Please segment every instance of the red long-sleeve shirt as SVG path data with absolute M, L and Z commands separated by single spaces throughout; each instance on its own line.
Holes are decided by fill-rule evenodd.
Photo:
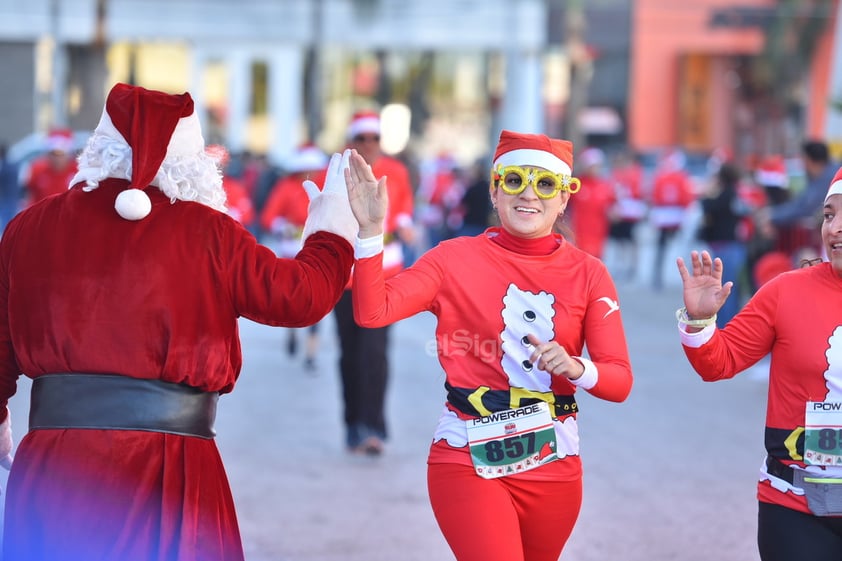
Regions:
M 829 263 L 822 264 L 781 274 L 763 285 L 748 303 L 728 324 L 724 329 L 683 337 L 685 352 L 692 366 L 705 381 L 715 381 L 731 378 L 771 353 L 765 435 L 765 444 L 768 455 L 803 469 L 805 410 L 807 401 L 842 401 L 842 279 L 838 277 Z M 769 474 L 764 467 L 761 471 L 758 487 L 758 499 L 809 513 L 802 491 Z M 842 478 L 842 467 L 827 467 L 828 472 Z
M 442 243 L 423 254 L 414 265 L 394 276 L 384 280 L 380 255 L 356 260 L 353 289 L 355 317 L 360 326 L 373 327 L 386 325 L 425 310 L 437 316 L 436 337 L 438 360 L 446 375 L 448 403 L 438 425 L 430 462 L 472 463 L 464 439 L 464 419 L 480 415 L 467 413 L 454 402 L 478 390 L 488 397 L 495 392 L 508 392 L 511 407 L 519 407 L 520 397 L 544 396 L 539 399 L 557 404 L 572 399 L 576 387 L 567 380 L 524 365 L 531 352 L 522 341 L 528 332 L 545 341 L 556 340 L 573 356 L 580 356 L 587 343 L 586 368 L 595 368 L 596 382 L 588 391 L 599 398 L 622 402 L 631 390 L 632 376 L 615 287 L 603 263 L 558 237 L 558 247 L 548 255 L 528 255 L 503 246 L 491 239 L 500 232 L 494 227 L 481 236 L 456 238 Z M 581 469 L 575 408 L 557 415 L 556 428 L 560 457 L 565 458 L 549 472 L 558 477 L 577 477 Z M 539 479 L 545 466 L 521 475 Z

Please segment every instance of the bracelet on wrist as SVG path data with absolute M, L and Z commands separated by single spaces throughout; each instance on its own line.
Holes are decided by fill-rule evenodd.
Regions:
M 698 319 L 691 319 L 687 313 L 686 307 L 683 307 L 676 310 L 676 320 L 680 323 L 690 327 L 700 328 L 704 328 L 709 326 L 715 324 L 717 317 L 717 313 L 708 318 Z

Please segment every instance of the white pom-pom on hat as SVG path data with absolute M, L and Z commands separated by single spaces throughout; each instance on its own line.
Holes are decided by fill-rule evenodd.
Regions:
M 151 201 L 147 194 L 142 190 L 134 188 L 130 188 L 120 192 L 116 198 L 115 203 L 115 208 L 118 214 L 124 219 L 135 221 L 143 219 L 150 214 L 152 206 Z
M 151 213 L 151 200 L 142 190 L 153 183 L 163 161 L 168 157 L 189 157 L 204 153 L 204 141 L 198 116 L 195 110 L 193 100 L 189 93 L 175 95 L 118 82 L 110 91 L 99 123 L 95 129 L 96 133 L 126 144 L 131 150 L 132 167 L 129 187 L 117 196 L 115 208 L 120 216 L 128 220 L 141 220 Z M 81 172 L 73 178 L 72 183 L 85 179 Z

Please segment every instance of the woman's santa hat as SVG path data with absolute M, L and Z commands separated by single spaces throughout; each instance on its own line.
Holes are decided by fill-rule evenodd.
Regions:
M 94 136 L 107 138 L 129 147 L 131 151 L 131 166 L 129 184 L 116 198 L 115 208 L 120 216 L 128 220 L 139 220 L 151 213 L 151 201 L 143 190 L 153 183 L 165 158 L 195 158 L 204 154 L 204 142 L 198 117 L 194 110 L 194 103 L 189 93 L 175 95 L 126 84 L 118 83 L 110 91 L 99 123 L 94 131 Z M 81 168 L 73 182 L 95 179 L 96 170 Z
M 73 145 L 73 132 L 69 129 L 60 128 L 62 129 L 54 129 L 49 132 L 46 141 L 47 151 L 54 152 L 68 153 L 72 151 Z
M 758 184 L 762 186 L 785 188 L 788 184 L 788 177 L 784 160 L 780 155 L 773 155 L 765 158 L 758 167 L 755 173 L 755 179 Z
M 569 176 L 572 175 L 573 159 L 573 145 L 570 141 L 550 138 L 542 134 L 526 134 L 503 130 L 500 135 L 493 159 L 493 167 L 515 165 L 540 167 L 555 173 Z
M 842 194 L 842 166 L 837 171 L 830 185 L 824 202 L 827 203 L 828 198 L 833 195 Z
M 348 127 L 347 136 L 349 139 L 362 134 L 371 134 L 380 135 L 381 123 L 379 113 L 372 111 L 359 111 L 353 115 Z
M 298 173 L 321 170 L 327 167 L 328 159 L 325 153 L 316 145 L 307 143 L 299 146 L 287 161 L 286 170 L 291 173 Z

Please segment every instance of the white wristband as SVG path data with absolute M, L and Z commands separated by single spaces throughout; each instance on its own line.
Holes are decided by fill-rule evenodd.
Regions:
M 717 313 L 708 318 L 698 319 L 690 319 L 687 313 L 686 307 L 683 307 L 676 310 L 676 320 L 680 323 L 690 327 L 703 328 L 715 324 L 717 317 Z

